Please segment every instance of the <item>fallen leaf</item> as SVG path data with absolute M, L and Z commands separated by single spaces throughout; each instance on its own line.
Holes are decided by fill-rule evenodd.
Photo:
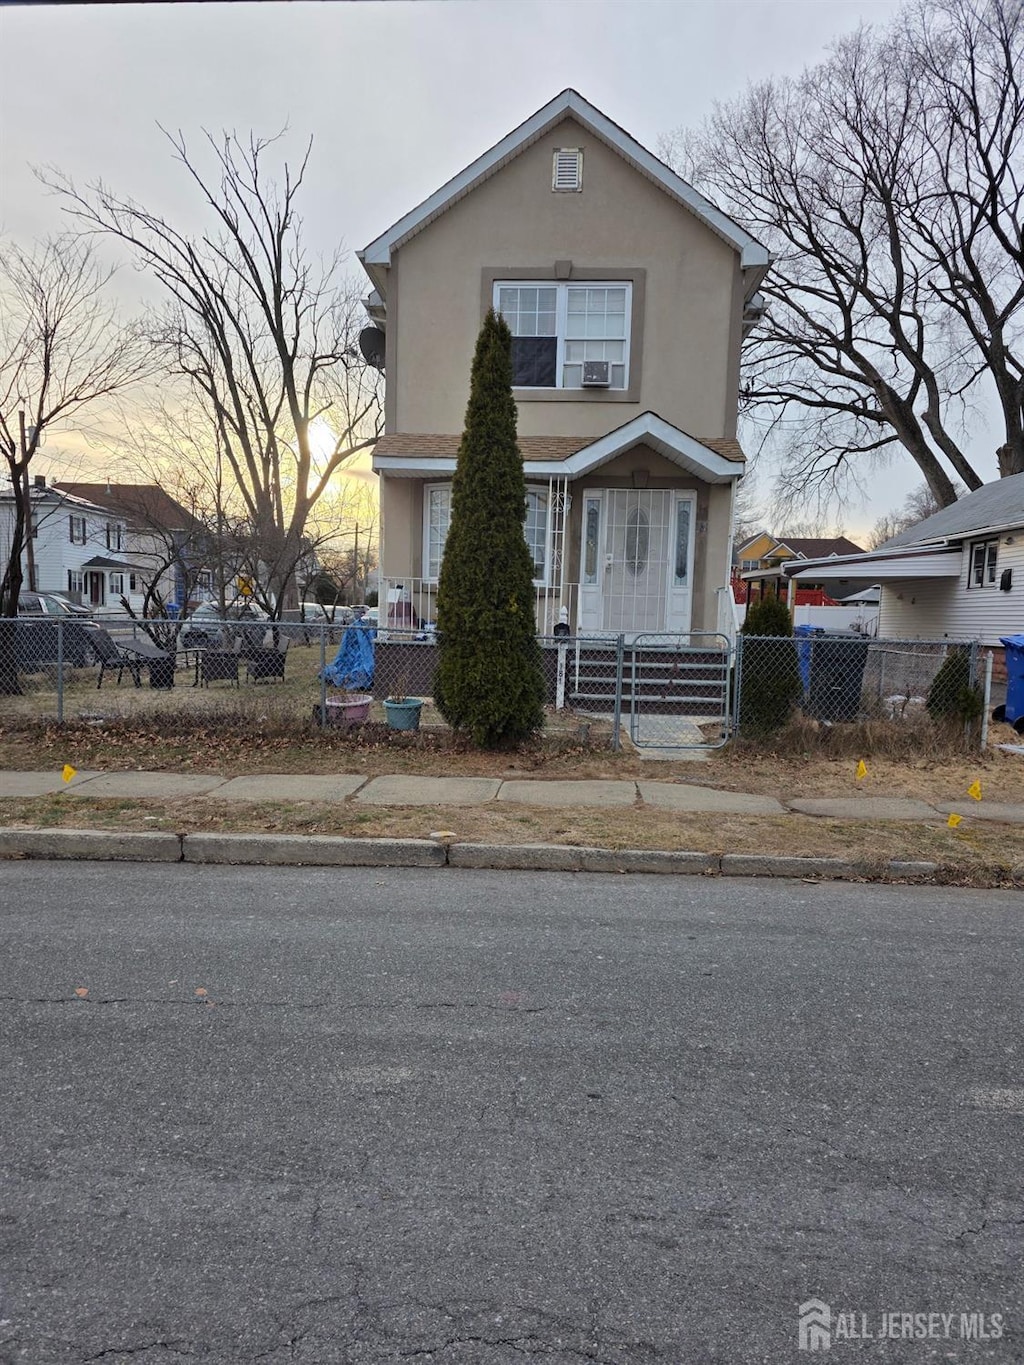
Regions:
M 87 997 L 89 993 L 88 988 L 83 987 L 75 988 L 75 995 L 79 998 L 83 999 Z
M 205 998 L 208 994 L 206 988 L 198 987 L 195 991 L 195 995 L 198 997 Z

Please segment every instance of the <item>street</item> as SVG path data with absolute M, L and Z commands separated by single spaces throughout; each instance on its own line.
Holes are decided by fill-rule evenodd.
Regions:
M 440 1365 L 499 1365 L 517 1361 L 747 1365 L 798 1360 L 798 1304 L 821 1299 L 840 1362 L 866 1348 L 888 1362 L 1024 1360 L 1024 900 L 1018 892 L 673 877 L 357 869 L 321 870 L 19 862 L 0 864 L 0 1357 L 3 1365 L 136 1362 L 436 1362 Z

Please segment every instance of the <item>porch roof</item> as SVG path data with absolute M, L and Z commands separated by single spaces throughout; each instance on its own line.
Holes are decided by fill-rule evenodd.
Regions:
M 96 556 L 84 562 L 81 567 L 85 569 L 99 569 L 128 572 L 137 572 L 137 566 L 132 564 L 100 556 Z
M 691 474 L 717 484 L 743 475 L 745 460 L 743 451 L 735 439 L 692 437 L 649 411 L 602 437 L 574 436 L 519 436 L 518 443 L 527 474 L 575 478 L 592 471 L 636 445 L 644 443 Z M 432 477 L 454 472 L 462 434 L 438 433 L 393 433 L 379 438 L 373 453 L 373 470 L 399 477 Z
M 954 578 L 960 576 L 963 560 L 960 546 L 944 548 L 934 546 L 916 547 L 905 546 L 864 553 L 858 556 L 842 556 L 816 561 L 788 561 L 779 567 L 784 577 L 798 580 L 816 578 L 858 577 L 876 582 L 912 580 L 922 578 Z

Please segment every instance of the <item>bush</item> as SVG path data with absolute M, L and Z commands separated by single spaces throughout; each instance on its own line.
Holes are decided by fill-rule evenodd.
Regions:
M 795 644 L 792 639 L 792 619 L 788 608 L 773 594 L 750 604 L 741 631 L 743 637 L 739 721 L 741 734 L 758 739 L 771 734 L 786 725 L 803 694 Z
M 506 323 L 491 309 L 483 323 L 473 360 L 469 404 L 452 487 L 451 519 L 440 572 L 437 599 L 438 666 L 434 682 L 434 702 L 453 729 L 468 734 L 479 748 L 493 748 L 518 743 L 543 725 L 544 683 L 534 617 L 533 565 L 523 532 L 526 503 L 525 477 L 516 438 L 516 409 L 511 387 L 511 334 Z
M 926 708 L 933 721 L 967 724 L 976 720 L 981 716 L 983 705 L 982 691 L 971 683 L 970 647 L 958 646 L 950 650 L 932 682 L 926 701 Z

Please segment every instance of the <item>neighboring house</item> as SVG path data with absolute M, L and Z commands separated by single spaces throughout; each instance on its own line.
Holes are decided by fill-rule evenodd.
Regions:
M 799 537 L 776 538 L 765 531 L 736 547 L 733 588 L 737 602 L 744 602 L 770 591 L 785 597 L 789 586 L 782 566 L 795 561 L 828 561 L 863 552 L 862 548 L 844 536 L 811 538 Z M 850 594 L 871 586 L 871 582 L 829 572 L 827 563 L 816 577 L 806 581 L 801 581 L 794 594 L 790 593 L 791 605 L 833 605 Z
M 380 478 L 382 621 L 432 618 L 475 342 L 487 308 L 497 307 L 511 327 L 519 438 L 528 488 L 524 533 L 533 556 L 539 629 L 548 634 L 561 617 L 579 632 L 713 631 L 731 621 L 730 575 L 733 495 L 745 461 L 735 437 L 741 339 L 759 315 L 758 287 L 770 264 L 766 249 L 574 90 L 566 90 L 358 253 L 375 289 L 367 303 L 386 374 L 385 430 L 372 459 Z
M 118 607 L 123 595 L 135 612 L 143 611 L 147 590 L 154 589 L 159 603 L 193 604 L 213 598 L 213 574 L 203 566 L 205 539 L 202 524 L 159 485 L 57 481 L 54 488 L 99 507 L 112 526 L 94 559 L 84 566 L 87 576 L 82 590 L 83 600 L 95 606 Z
M 986 485 L 896 536 L 874 551 L 845 557 L 835 563 L 786 564 L 785 573 L 797 583 L 840 568 L 845 574 L 880 584 L 879 636 L 892 638 L 979 640 L 983 645 L 998 646 L 1000 636 L 1024 632 L 1024 474 L 1016 474 Z
M 102 606 L 115 594 L 135 595 L 138 589 L 137 567 L 121 554 L 126 532 L 121 518 L 90 501 L 56 486 L 47 486 L 43 477 L 37 475 L 30 489 L 32 528 L 32 579 L 30 583 L 28 548 L 23 549 L 22 558 L 25 590 L 64 593 L 93 606 Z M 0 488 L 0 549 L 5 563 L 9 555 L 14 523 L 14 499 L 9 485 Z

